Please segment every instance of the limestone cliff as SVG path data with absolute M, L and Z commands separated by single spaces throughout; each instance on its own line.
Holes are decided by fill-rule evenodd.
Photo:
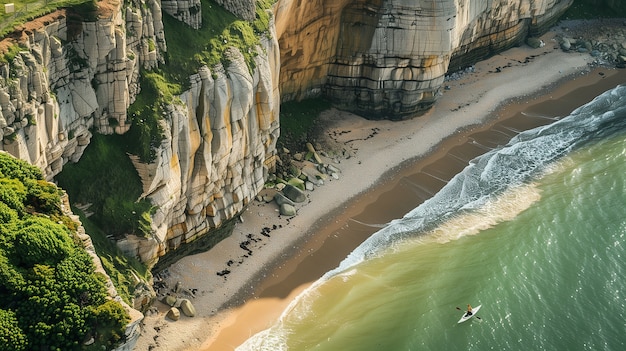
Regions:
M 573 0 L 466 0 L 319 0 L 309 1 L 279 0 L 276 5 L 276 24 L 281 50 L 281 74 L 280 83 L 283 100 L 296 100 L 316 96 L 326 96 L 339 107 L 368 117 L 397 119 L 416 115 L 431 107 L 448 70 L 456 70 L 489 55 L 517 44 L 530 33 L 544 31 L 571 5 Z
M 165 138 L 158 149 L 156 160 L 149 164 L 142 164 L 137 157 L 132 157 L 143 182 L 143 197 L 149 198 L 159 209 L 153 217 L 154 236 L 150 238 L 129 236 L 119 244 L 125 251 L 138 256 L 145 262 L 151 265 L 161 256 L 195 240 L 238 215 L 263 187 L 275 160 L 276 143 L 279 132 L 279 92 L 278 87 L 279 53 L 275 33 L 264 37 L 256 59 L 254 72 L 250 71 L 239 51 L 232 49 L 228 54 L 230 64 L 226 67 L 219 65 L 211 71 L 206 66 L 191 78 L 192 88 L 180 95 L 181 103 L 170 105 L 163 125 Z
M 541 30 L 570 5 L 573 0 L 416 0 L 280 0 L 274 5 L 275 23 L 271 22 L 269 35 L 263 37 L 253 65 L 248 66 L 240 52 L 231 48 L 223 64 L 210 69 L 205 67 L 191 77 L 191 87 L 166 107 L 162 122 L 163 138 L 153 162 L 146 164 L 131 155 L 143 185 L 143 198 L 149 198 L 158 210 L 152 217 L 152 233 L 147 237 L 127 236 L 118 243 L 128 254 L 138 256 L 151 267 L 160 258 L 196 240 L 235 217 L 259 192 L 276 158 L 279 101 L 325 95 L 341 107 L 371 117 L 401 118 L 421 112 L 433 104 L 445 74 L 451 68 L 468 64 L 485 55 L 518 43 L 529 31 Z M 102 2 L 96 18 L 70 11 L 60 11 L 41 19 L 39 26 L 25 26 L 22 30 L 21 50 L 9 63 L 0 65 L 0 133 L 1 148 L 40 167 L 49 180 L 59 173 L 65 163 L 78 161 L 93 133 L 122 134 L 130 129 L 126 112 L 141 88 L 138 82 L 141 67 L 149 69 L 165 64 L 167 47 L 162 19 L 162 9 L 195 29 L 202 25 L 198 1 L 135 0 L 127 3 Z M 218 1 L 243 18 L 249 19 L 252 0 Z
M 160 8 L 157 2 L 151 2 L 149 6 L 126 7 L 123 14 L 121 5 L 111 11 L 103 12 L 97 21 L 85 21 L 83 15 L 68 11 L 59 11 L 38 20 L 40 26 L 33 23 L 21 30 L 20 51 L 11 62 L 0 66 L 0 148 L 41 168 L 47 179 L 51 179 L 62 170 L 63 163 L 78 161 L 89 141 L 93 129 L 106 134 L 126 132 L 130 126 L 126 119 L 126 112 L 138 89 L 139 67 L 154 67 L 162 60 L 157 48 L 164 51 L 165 43 Z M 149 51 L 148 41 L 156 43 L 155 50 Z
M 248 21 L 254 20 L 255 16 L 256 0 L 214 0 L 219 4 L 229 11 L 234 14 L 238 17 Z
M 199 29 L 202 24 L 201 7 L 200 0 L 183 1 L 173 0 L 161 0 L 162 7 L 164 11 L 184 23 L 195 29 Z

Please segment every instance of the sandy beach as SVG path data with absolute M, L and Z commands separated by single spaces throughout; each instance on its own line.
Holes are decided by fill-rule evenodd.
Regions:
M 329 145 L 347 150 L 348 157 L 324 160 L 342 170 L 339 179 L 331 179 L 307 194 L 309 199 L 298 206 L 298 214 L 292 218 L 281 217 L 275 204 L 256 201 L 249 205 L 231 236 L 209 251 L 184 258 L 170 267 L 163 276 L 169 287 L 179 284 L 188 294 L 197 311 L 196 317 L 182 317 L 176 322 L 164 318 L 169 306 L 158 302 L 154 306 L 159 311 L 146 315 L 141 337 L 135 350 L 232 350 L 252 335 L 264 329 L 278 318 L 290 301 L 325 272 L 337 266 L 344 257 L 370 235 L 390 220 L 399 217 L 431 196 L 466 165 L 464 161 L 504 142 L 520 131 L 551 122 L 609 88 L 626 81 L 626 71 L 600 67 L 590 70 L 589 65 L 594 59 L 587 53 L 563 53 L 554 39 L 558 33 L 550 32 L 542 37 L 547 46 L 535 49 L 525 46 L 511 49 L 479 63 L 456 79 L 447 81 L 435 107 L 425 115 L 404 121 L 370 121 L 349 113 L 332 109 L 322 114 Z M 421 191 L 412 197 L 402 196 L 406 182 L 420 185 Z

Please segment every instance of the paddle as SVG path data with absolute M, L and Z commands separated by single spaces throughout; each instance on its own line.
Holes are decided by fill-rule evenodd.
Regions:
M 478 316 L 474 315 L 474 317 L 480 320 L 481 320 L 483 319 Z M 461 308 L 457 307 L 455 308 L 458 310 L 463 311 Z

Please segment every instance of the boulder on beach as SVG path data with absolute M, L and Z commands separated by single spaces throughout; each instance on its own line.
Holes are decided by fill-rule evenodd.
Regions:
M 274 196 L 274 201 L 280 206 L 284 204 L 288 204 L 292 206 L 296 205 L 294 203 L 294 202 L 289 199 L 282 193 L 276 193 Z
M 321 157 L 319 155 L 314 147 L 311 143 L 307 142 L 306 145 L 307 149 L 316 163 L 322 163 Z
M 303 190 L 302 190 L 297 187 L 290 184 L 287 184 L 283 190 L 284 195 L 289 199 L 294 202 L 297 203 L 301 203 L 305 201 L 306 199 L 306 195 Z
M 317 169 L 317 166 L 311 163 L 305 163 L 302 169 L 302 173 L 306 176 L 308 181 L 318 186 L 320 186 L 324 184 L 324 179 L 326 178 L 325 174 L 324 174 Z
M 280 205 L 279 210 L 280 214 L 286 216 L 295 216 L 296 212 L 296 208 L 294 206 L 287 203 L 285 203 Z
M 184 315 L 190 317 L 194 317 L 196 313 L 196 310 L 190 300 L 186 299 L 181 299 L 181 303 L 180 307 Z
M 528 37 L 526 41 L 527 45 L 533 48 L 539 48 L 545 46 L 545 44 L 541 39 L 534 37 Z
M 171 295 L 166 295 L 162 300 L 163 303 L 171 307 L 175 306 L 177 299 L 175 296 Z
M 274 188 L 265 188 L 260 191 L 257 196 L 257 200 L 260 201 L 267 203 L 271 202 L 274 198 L 275 196 L 278 192 L 278 190 Z
M 287 183 L 287 184 L 295 187 L 301 190 L 304 190 L 305 188 L 304 184 L 304 180 L 301 179 L 296 177 L 292 177 L 294 178 L 289 179 Z
M 166 317 L 169 319 L 173 321 L 178 321 L 180 318 L 180 311 L 178 308 L 174 307 L 173 307 L 167 312 Z

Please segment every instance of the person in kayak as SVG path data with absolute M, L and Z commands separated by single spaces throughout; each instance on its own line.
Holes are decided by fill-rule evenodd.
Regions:
M 473 314 L 471 305 L 469 303 L 467 306 L 467 312 L 465 316 L 468 317 L 472 315 Z

